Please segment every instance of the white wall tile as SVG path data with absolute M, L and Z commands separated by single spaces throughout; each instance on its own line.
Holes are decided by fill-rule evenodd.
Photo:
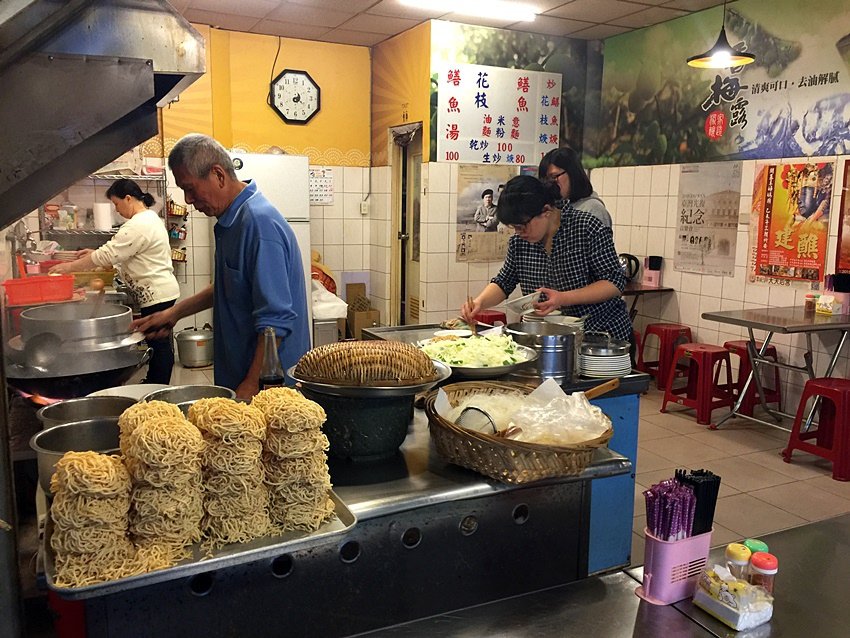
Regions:
M 719 298 L 722 296 L 722 290 L 724 277 L 712 275 L 702 275 L 700 294 L 704 296 Z
M 451 192 L 450 175 L 451 170 L 450 168 L 451 164 L 437 162 L 428 164 L 428 180 L 430 193 L 447 193 Z
M 650 191 L 653 167 L 649 166 L 640 166 L 635 167 L 634 184 L 634 196 L 648 196 L 652 193 Z
M 668 197 L 664 196 L 651 196 L 649 202 L 649 218 L 648 222 L 650 226 L 664 228 L 667 226 L 668 207 Z
M 620 169 L 612 168 L 606 168 L 604 182 L 603 184 L 604 192 L 600 192 L 601 197 L 615 196 L 619 194 L 618 189 Z
M 635 167 L 623 167 L 619 169 L 619 176 L 617 186 L 617 195 L 622 196 L 634 196 Z
M 616 209 L 616 212 L 611 214 L 616 224 L 630 226 L 633 224 L 633 208 L 634 198 L 630 194 L 629 196 L 618 196 L 613 203 Z
M 632 218 L 631 222 L 633 226 L 649 226 L 649 217 L 650 213 L 649 208 L 650 204 L 650 200 L 649 196 L 634 196 L 632 206 Z
M 446 224 L 452 220 L 456 220 L 455 216 L 450 214 L 451 208 L 451 203 L 450 196 L 445 193 L 431 193 L 428 198 L 427 221 L 434 223 L 441 223 Z
M 670 169 L 669 165 L 652 166 L 650 195 L 655 196 L 667 196 L 669 192 Z

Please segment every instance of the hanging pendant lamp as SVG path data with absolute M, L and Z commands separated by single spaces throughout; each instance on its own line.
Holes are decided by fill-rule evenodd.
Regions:
M 755 61 L 755 56 L 751 53 L 735 51 L 731 46 L 728 40 L 725 29 L 726 3 L 724 0 L 723 9 L 723 21 L 718 39 L 712 48 L 701 54 L 687 58 L 687 65 L 698 68 L 734 68 L 749 64 Z

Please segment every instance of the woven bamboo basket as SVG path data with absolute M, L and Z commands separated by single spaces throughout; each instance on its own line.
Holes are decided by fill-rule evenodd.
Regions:
M 425 409 L 430 425 L 430 432 L 438 453 L 448 461 L 505 483 L 518 484 L 556 477 L 574 476 L 580 474 L 590 462 L 595 450 L 607 444 L 613 434 L 612 426 L 600 437 L 580 444 L 565 446 L 554 446 L 515 441 L 463 428 L 439 415 L 435 408 L 436 392 L 431 392 L 426 399 Z M 523 398 L 535 388 L 524 384 L 508 382 L 462 382 L 443 386 L 451 405 L 456 406 L 467 396 L 478 394 L 508 394 Z

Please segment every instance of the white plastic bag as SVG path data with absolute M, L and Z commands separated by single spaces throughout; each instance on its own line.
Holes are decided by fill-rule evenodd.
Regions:
M 332 320 L 346 317 L 348 307 L 347 303 L 337 296 L 330 292 L 320 283 L 316 280 L 312 280 L 312 307 L 314 320 Z

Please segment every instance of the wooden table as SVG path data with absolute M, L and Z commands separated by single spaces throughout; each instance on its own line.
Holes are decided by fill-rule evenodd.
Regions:
M 675 290 L 671 287 L 645 285 L 639 282 L 628 282 L 622 294 L 623 297 L 632 297 L 633 299 L 629 311 L 630 320 L 633 321 L 637 313 L 636 305 L 639 298 L 644 295 L 671 292 Z
M 733 416 L 740 416 L 764 424 L 776 427 L 782 417 L 793 419 L 795 415 L 768 407 L 764 400 L 764 392 L 758 370 L 761 365 L 766 365 L 803 372 L 811 379 L 816 377 L 812 362 L 812 332 L 841 331 L 841 337 L 833 352 L 823 376 L 831 376 L 850 331 L 850 315 L 821 315 L 805 311 L 803 307 L 790 307 L 751 309 L 702 313 L 702 318 L 723 323 L 746 327 L 749 335 L 748 349 L 753 369 L 747 379 L 731 412 L 711 427 L 714 429 Z M 802 333 L 806 335 L 807 348 L 802 365 L 772 361 L 764 356 L 772 338 L 775 333 L 784 334 Z M 772 423 L 756 417 L 742 414 L 738 412 L 752 381 L 756 382 L 762 406 L 778 423 Z M 809 430 L 819 402 L 816 400 L 810 411 L 803 429 Z M 761 330 L 768 333 L 759 349 L 753 330 Z

